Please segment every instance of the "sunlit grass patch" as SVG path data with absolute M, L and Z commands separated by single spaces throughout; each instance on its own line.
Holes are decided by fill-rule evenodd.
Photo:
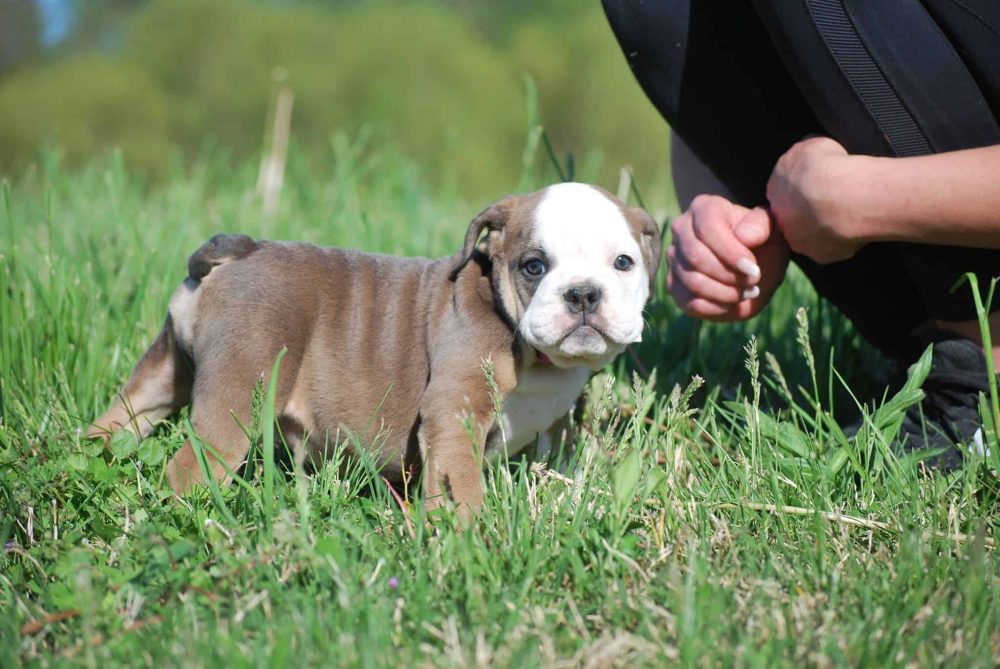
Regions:
M 765 313 L 750 323 L 729 327 L 696 324 L 680 315 L 662 294 L 650 307 L 643 345 L 592 380 L 573 444 L 541 463 L 522 458 L 487 469 L 485 509 L 467 531 L 446 509 L 429 522 L 419 495 L 391 490 L 367 462 L 347 457 L 350 443 L 332 439 L 329 464 L 315 472 L 276 468 L 266 388 L 260 389 L 251 432 L 261 446 L 235 485 L 199 489 L 183 500 L 173 499 L 162 480 L 166 460 L 190 433 L 186 411 L 166 422 L 144 443 L 118 437 L 108 450 L 80 438 L 86 423 L 105 407 L 161 324 L 167 298 L 184 274 L 187 255 L 210 235 L 223 230 L 403 254 L 442 255 L 457 248 L 469 219 L 486 204 L 428 191 L 406 161 L 340 136 L 337 174 L 313 174 L 292 164 L 277 214 L 265 217 L 254 193 L 255 169 L 208 158 L 157 189 L 146 189 L 115 160 L 65 172 L 53 159 L 0 189 L 0 536 L 0 666 L 67 664 L 177 666 L 665 666 L 994 666 L 1000 654 L 1000 563 L 995 552 L 999 482 L 987 461 L 941 476 L 888 447 L 905 407 L 919 400 L 920 364 L 900 392 L 872 401 L 861 388 L 876 385 L 881 367 L 843 318 L 818 302 L 801 276 L 794 275 Z M 845 434 L 844 423 L 862 410 L 865 419 L 856 437 Z

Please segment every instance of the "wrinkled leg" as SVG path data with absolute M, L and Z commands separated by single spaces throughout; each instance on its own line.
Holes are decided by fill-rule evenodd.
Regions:
M 261 371 L 235 353 L 231 355 L 212 357 L 197 369 L 192 398 L 191 422 L 198 438 L 206 447 L 206 459 L 214 479 L 229 482 L 231 472 L 237 472 L 248 457 L 250 442 L 240 425 L 249 428 L 252 420 L 252 400 L 255 387 L 262 376 Z M 168 463 L 166 472 L 168 481 L 176 493 L 183 494 L 194 484 L 204 482 L 203 472 L 190 442 L 185 442 Z M 277 415 L 281 414 L 290 394 L 298 366 L 288 356 L 282 363 L 275 401 Z M 263 374 L 265 387 L 268 382 L 268 374 Z

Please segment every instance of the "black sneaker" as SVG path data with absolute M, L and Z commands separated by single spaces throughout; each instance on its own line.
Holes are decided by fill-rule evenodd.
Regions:
M 968 340 L 957 338 L 949 333 L 935 332 L 928 336 L 927 343 L 933 343 L 931 368 L 927 378 L 921 387 L 925 394 L 925 399 L 907 410 L 898 435 L 899 443 L 903 451 L 912 452 L 934 449 L 943 451 L 925 462 L 947 472 L 962 466 L 964 457 L 959 445 L 985 453 L 979 405 L 980 393 L 989 394 L 988 372 L 982 347 Z

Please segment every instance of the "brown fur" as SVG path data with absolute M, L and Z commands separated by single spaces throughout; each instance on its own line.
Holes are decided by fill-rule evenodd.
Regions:
M 390 480 L 399 481 L 418 449 L 424 464 L 425 491 L 432 504 L 445 496 L 475 509 L 481 501 L 482 447 L 471 448 L 467 426 L 471 424 L 482 442 L 491 423 L 492 400 L 479 361 L 491 357 L 501 393 L 516 384 L 514 333 L 493 304 L 492 263 L 478 251 L 438 260 L 406 259 L 295 244 L 259 242 L 251 253 L 238 258 L 215 256 L 214 247 L 231 246 L 226 238 L 215 238 L 192 255 L 191 267 L 209 268 L 198 283 L 192 341 L 179 341 L 170 316 L 150 350 L 143 356 L 117 402 L 91 426 L 89 436 L 103 436 L 123 427 L 146 436 L 155 423 L 191 400 L 193 426 L 200 439 L 212 446 L 222 459 L 212 463 L 214 477 L 224 478 L 245 460 L 250 445 L 239 424 L 250 425 L 251 396 L 258 379 L 266 378 L 282 346 L 288 349 L 279 371 L 276 406 L 285 426 L 309 437 L 307 444 L 315 456 L 340 436 L 351 434 L 366 445 L 378 434 L 378 462 Z M 203 478 L 192 448 L 187 442 L 168 464 L 168 481 L 179 494 Z
M 422 462 L 425 497 L 432 506 L 448 498 L 468 512 L 482 502 L 482 460 L 487 437 L 494 422 L 492 397 L 482 370 L 482 360 L 492 360 L 497 388 L 503 396 L 516 386 L 525 363 L 513 327 L 532 295 L 510 277 L 526 247 L 538 195 L 508 197 L 482 212 L 471 224 L 461 253 L 437 260 L 390 257 L 294 243 L 257 242 L 245 236 L 216 236 L 193 254 L 189 262 L 190 275 L 174 295 L 165 325 L 110 409 L 95 421 L 87 436 L 101 437 L 123 428 L 147 436 L 156 422 L 190 401 L 194 432 L 220 456 L 210 460 L 213 477 L 225 479 L 246 460 L 250 444 L 239 424 L 250 425 L 252 390 L 262 377 L 265 383 L 281 347 L 288 348 L 278 373 L 276 411 L 286 436 L 317 461 L 337 439 L 351 436 L 366 447 L 376 441 L 377 461 L 387 479 L 399 482 L 418 458 Z M 183 493 L 203 478 L 191 444 L 186 442 L 167 465 L 167 478 L 176 492 Z M 658 239 L 658 231 L 647 215 L 624 210 L 637 239 Z

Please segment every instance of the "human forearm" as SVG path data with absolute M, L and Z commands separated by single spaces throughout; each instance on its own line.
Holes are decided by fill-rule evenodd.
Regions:
M 860 242 L 896 241 L 996 248 L 1000 248 L 1000 145 L 910 158 L 849 157 L 857 162 L 849 168 L 849 195 L 844 205 L 854 212 L 849 233 Z
M 865 244 L 880 241 L 892 241 L 1000 248 L 1000 146 L 908 158 L 882 158 L 848 154 L 842 146 L 830 138 L 813 137 L 797 143 L 779 159 L 766 188 L 772 214 L 792 250 L 822 264 L 847 259 Z

